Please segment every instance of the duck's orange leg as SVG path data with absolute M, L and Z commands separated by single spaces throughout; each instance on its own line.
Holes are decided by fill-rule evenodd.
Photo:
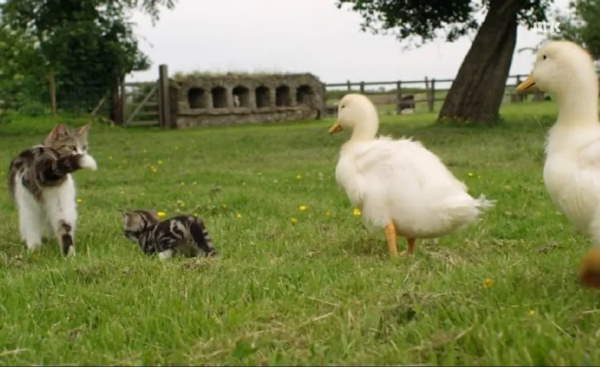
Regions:
M 391 257 L 397 257 L 398 255 L 396 239 L 396 230 L 395 226 L 393 222 L 390 222 L 385 228 L 385 233 L 388 245 L 389 252 Z
M 416 239 L 414 238 L 407 238 L 408 246 L 406 253 L 406 254 L 411 255 L 413 254 L 415 249 L 415 245 Z

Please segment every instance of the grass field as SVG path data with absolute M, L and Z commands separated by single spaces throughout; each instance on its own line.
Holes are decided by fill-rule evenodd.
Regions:
M 542 183 L 543 140 L 557 110 L 552 103 L 509 105 L 503 111 L 505 123 L 495 127 L 460 127 L 435 125 L 435 115 L 384 116 L 380 132 L 396 137 L 413 135 L 444 160 L 457 177 L 465 181 L 474 195 L 484 194 L 498 203 L 478 224 L 435 241 L 419 241 L 415 257 L 389 260 L 383 231 L 368 232 L 333 178 L 339 148 L 349 135 L 328 136 L 327 129 L 332 120 L 256 126 L 215 127 L 181 131 L 161 131 L 157 129 L 123 129 L 95 124 L 90 132 L 91 150 L 101 169 L 76 173 L 80 213 L 77 232 L 77 257 L 64 259 L 53 241 L 38 253 L 28 254 L 19 239 L 16 212 L 6 193 L 4 178 L 0 187 L 0 361 L 1 365 L 36 364 L 461 364 L 473 365 L 542 364 L 600 364 L 600 295 L 577 284 L 579 260 L 591 242 L 575 232 L 550 201 Z M 152 208 L 173 215 L 179 212 L 196 213 L 204 219 L 221 255 L 215 259 L 175 259 L 167 263 L 145 255 L 122 235 L 119 209 Z M 0 176 L 5 177 L 9 160 L 22 149 L 38 142 L 57 120 L 81 125 L 83 118 L 22 118 L 10 125 L 0 125 Z

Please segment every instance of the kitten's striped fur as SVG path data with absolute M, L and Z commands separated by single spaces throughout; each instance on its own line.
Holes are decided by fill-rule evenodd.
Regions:
M 183 215 L 161 221 L 154 212 L 143 210 L 135 210 L 123 213 L 124 228 L 125 234 L 128 238 L 138 243 L 143 252 L 147 254 L 153 254 L 158 253 L 161 259 L 169 258 L 175 253 L 181 253 L 188 256 L 197 256 L 202 252 L 207 256 L 214 256 L 216 253 L 211 239 L 202 221 L 197 217 L 190 215 Z
M 63 254 L 68 255 L 74 254 L 74 233 L 77 214 L 76 210 L 74 182 L 70 173 L 82 168 L 96 169 L 97 165 L 93 158 L 87 154 L 87 137 L 89 124 L 76 130 L 70 130 L 64 124 L 59 124 L 51 131 L 42 144 L 21 152 L 10 164 L 8 182 L 9 191 L 16 204 L 19 214 L 20 235 L 30 250 L 36 250 L 41 244 L 43 236 L 47 237 L 52 233 L 57 237 L 61 245 Z

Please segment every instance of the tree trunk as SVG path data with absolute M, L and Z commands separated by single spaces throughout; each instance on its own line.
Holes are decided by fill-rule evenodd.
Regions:
M 56 81 L 55 74 L 53 71 L 49 71 L 47 75 L 49 91 L 51 106 L 51 110 L 53 114 L 57 114 L 57 108 L 56 87 Z
M 520 0 L 491 0 L 489 11 L 472 44 L 449 91 L 439 115 L 438 120 L 443 122 L 448 120 L 466 122 L 489 123 L 498 121 L 500 105 L 502 101 L 505 89 L 505 85 L 511 64 L 517 37 L 517 14 L 520 8 Z

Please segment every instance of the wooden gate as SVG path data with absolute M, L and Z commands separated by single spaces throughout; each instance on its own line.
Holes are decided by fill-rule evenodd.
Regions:
M 124 94 L 124 126 L 156 126 L 160 125 L 159 114 L 158 83 L 154 82 L 146 82 L 142 83 L 125 83 Z
M 159 70 L 159 79 L 154 82 L 135 82 L 125 83 L 122 88 L 123 121 L 125 126 L 150 126 L 175 127 L 175 118 L 173 114 L 174 101 L 171 101 L 171 83 L 168 77 L 168 70 L 166 65 L 160 65 Z

